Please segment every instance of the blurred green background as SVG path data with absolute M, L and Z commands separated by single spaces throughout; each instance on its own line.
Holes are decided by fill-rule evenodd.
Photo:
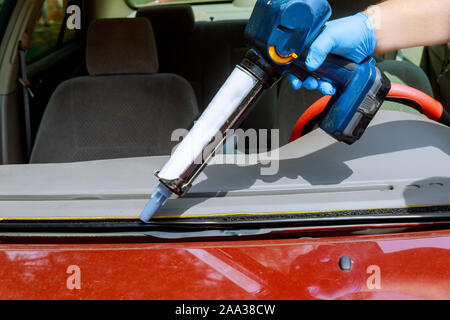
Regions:
M 27 58 L 27 62 L 31 63 L 46 55 L 56 49 L 59 36 L 61 31 L 64 31 L 64 38 L 63 45 L 75 37 L 75 30 L 70 30 L 64 27 L 65 31 L 62 25 L 64 21 L 65 11 L 69 0 L 46 0 L 43 5 L 41 15 L 33 33 L 30 49 Z

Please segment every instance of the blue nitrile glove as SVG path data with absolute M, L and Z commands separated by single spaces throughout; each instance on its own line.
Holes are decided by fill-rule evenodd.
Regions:
M 333 53 L 359 63 L 374 53 L 376 46 L 376 38 L 373 26 L 368 16 L 363 13 L 358 13 L 356 15 L 328 22 L 325 29 L 313 43 L 310 48 L 306 63 L 307 68 L 311 71 L 318 69 L 324 62 L 329 53 Z M 302 87 L 311 90 L 319 89 L 324 95 L 333 95 L 336 91 L 334 87 L 329 83 L 324 81 L 320 81 L 310 76 L 303 82 L 293 75 L 288 74 L 292 86 L 296 91 Z

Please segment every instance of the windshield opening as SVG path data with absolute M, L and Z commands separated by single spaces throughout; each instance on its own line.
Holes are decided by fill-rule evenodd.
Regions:
M 448 129 L 428 120 L 418 112 L 394 102 L 385 103 L 361 141 L 350 147 L 331 138 L 312 121 L 303 126 L 298 140 L 291 140 L 293 129 L 312 104 L 322 97 L 315 92 L 293 90 L 287 79 L 282 79 L 259 96 L 251 96 L 256 81 L 247 73 L 235 69 L 243 60 L 249 49 L 244 37 L 250 6 L 245 8 L 213 2 L 210 7 L 204 9 L 203 20 L 194 18 L 191 5 L 153 10 L 155 2 L 129 0 L 137 9 L 136 18 L 124 4 L 113 13 L 105 10 L 96 14 L 103 19 L 91 19 L 89 28 L 77 21 L 85 12 L 76 8 L 82 1 L 48 0 L 36 9 L 37 22 L 31 37 L 27 66 L 29 85 L 20 89 L 20 106 L 11 102 L 9 97 L 1 97 L 2 110 L 23 110 L 22 89 L 30 96 L 33 149 L 28 158 L 20 134 L 26 122 L 21 113 L 4 112 L 1 153 L 4 165 L 0 167 L 0 222 L 25 222 L 136 221 L 159 182 L 155 174 L 161 170 L 219 91 L 226 102 L 240 95 L 256 100 L 254 108 L 239 128 L 229 136 L 183 198 L 172 197 L 155 217 L 155 221 L 200 224 L 250 221 L 271 224 L 282 221 L 304 220 L 310 223 L 345 217 L 396 218 L 418 214 L 411 208 L 420 208 L 420 214 L 448 212 L 450 187 Z M 377 56 L 377 66 L 388 74 L 398 69 L 410 71 L 422 79 L 417 86 L 422 90 L 431 90 L 428 78 L 417 64 Z M 233 74 L 229 91 L 221 91 L 223 82 Z M 14 1 L 0 0 L 0 14 Z M 408 82 L 397 73 L 391 80 Z M 216 116 L 223 118 L 229 114 L 219 112 Z M 123 18 L 116 17 L 124 9 Z

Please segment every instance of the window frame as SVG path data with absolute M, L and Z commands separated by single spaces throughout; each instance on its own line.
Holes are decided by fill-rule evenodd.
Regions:
M 0 42 L 2 41 L 7 28 L 9 23 L 9 21 L 16 6 L 17 2 L 17 0 L 4 0 L 3 6 L 1 7 L 0 12 Z
M 37 57 L 32 60 L 28 60 L 27 56 L 27 65 L 31 65 L 47 57 L 53 53 L 63 48 L 67 45 L 75 41 L 80 38 L 81 38 L 81 34 L 84 27 L 84 22 L 82 18 L 82 29 L 80 30 L 75 30 L 75 37 L 67 42 L 64 42 L 64 38 L 67 31 L 66 25 L 69 15 L 67 12 L 67 8 L 72 5 L 78 5 L 82 9 L 82 0 L 69 0 L 67 4 L 64 9 L 64 17 L 61 24 L 56 42 L 51 50 L 42 55 Z M 31 48 L 33 41 L 33 37 L 31 40 L 30 46 Z M 33 33 L 34 33 L 37 23 L 36 24 L 33 29 Z

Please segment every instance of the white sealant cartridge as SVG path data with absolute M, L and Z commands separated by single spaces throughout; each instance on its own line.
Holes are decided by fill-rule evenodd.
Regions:
M 264 90 L 271 85 L 264 80 L 265 72 L 250 60 L 246 58 L 241 65 L 236 67 L 189 133 L 179 145 L 164 167 L 156 175 L 161 183 L 155 192 L 140 218 L 144 222 L 148 222 L 159 209 L 173 195 L 182 196 L 191 188 L 192 184 L 227 137 L 227 132 L 238 127 Z M 222 139 L 216 139 L 219 134 Z

